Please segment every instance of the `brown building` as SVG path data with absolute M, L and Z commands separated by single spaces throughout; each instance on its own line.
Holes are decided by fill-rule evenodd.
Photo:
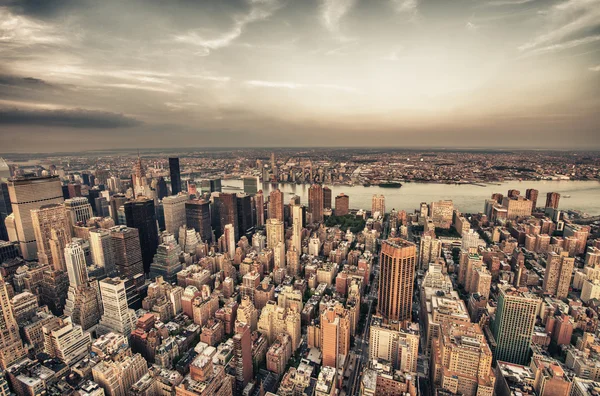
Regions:
M 335 197 L 335 215 L 338 216 L 343 216 L 349 214 L 349 196 L 348 196 L 343 193 L 342 193 Z
M 268 216 L 271 219 L 277 219 L 283 222 L 284 220 L 284 194 L 278 188 L 270 193 L 269 197 Z
M 411 312 L 416 261 L 416 245 L 410 242 L 400 238 L 384 240 L 381 247 L 380 260 L 379 294 L 378 299 L 377 313 L 382 316 L 387 320 L 407 321 L 411 321 Z
M 560 194 L 555 192 L 550 192 L 548 193 L 547 194 L 546 203 L 545 207 L 548 208 L 558 209 L 560 198 Z
M 332 207 L 332 193 L 330 188 L 328 187 L 323 187 L 323 208 L 331 209 Z
M 246 323 L 237 321 L 235 327 L 235 335 L 233 336 L 234 348 L 234 356 L 236 376 L 236 388 L 239 394 L 253 377 L 252 352 L 252 343 L 250 325 Z
M 309 201 L 309 213 L 312 215 L 311 222 L 319 222 L 323 221 L 323 189 L 321 185 L 317 184 L 313 184 L 309 189 L 308 195 Z
M 532 201 L 532 205 L 534 209 L 537 207 L 537 203 L 539 192 L 538 190 L 534 189 L 527 189 L 526 192 L 526 199 Z

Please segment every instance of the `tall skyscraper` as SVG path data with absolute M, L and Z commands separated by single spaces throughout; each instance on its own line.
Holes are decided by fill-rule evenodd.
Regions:
M 298 205 L 291 206 L 292 216 L 292 223 L 293 233 L 292 237 L 293 245 L 298 253 L 301 254 L 302 250 L 302 245 L 303 213 L 302 206 Z
M 138 152 L 138 158 L 133 167 L 132 176 L 132 187 L 135 198 L 139 195 L 146 195 L 147 191 L 149 188 L 147 181 L 146 175 L 146 171 Z
M 251 196 L 245 193 L 237 193 L 237 205 L 238 225 L 240 237 L 244 235 L 251 234 L 254 228 L 253 215 L 252 201 Z
M 70 224 L 73 226 L 79 223 L 85 224 L 93 215 L 92 206 L 87 198 L 81 197 L 76 197 L 65 200 L 64 205 L 66 209 L 69 216 Z
M 335 197 L 335 215 L 338 216 L 344 216 L 348 214 L 349 214 L 349 196 L 348 196 L 343 193 L 342 193 Z
M 45 205 L 54 204 L 62 204 L 64 200 L 62 192 L 61 183 L 58 177 L 50 176 L 52 177 L 22 177 L 9 180 L 8 185 L 9 194 L 15 221 L 15 228 L 17 239 L 19 243 L 24 260 L 33 260 L 37 259 L 37 247 L 35 233 L 30 212 Z
M 560 198 L 560 194 L 555 192 L 548 192 L 547 195 L 546 203 L 545 207 L 548 208 L 558 209 Z
M 539 193 L 539 191 L 535 189 L 527 189 L 526 192 L 526 199 L 532 201 L 532 206 L 534 210 L 537 206 L 537 202 Z
M 424 270 L 428 270 L 429 264 L 435 262 L 441 255 L 441 250 L 442 244 L 440 240 L 435 238 L 430 235 L 424 235 L 421 239 L 419 245 L 419 268 Z
M 243 177 L 243 184 L 244 192 L 248 194 L 253 195 L 257 193 L 259 189 L 259 177 L 255 176 L 247 176 Z
M 543 291 L 548 294 L 553 295 L 560 299 L 567 298 L 568 294 L 575 262 L 575 258 L 571 257 L 568 257 L 568 251 L 560 255 L 554 252 L 547 253 L 546 262 L 546 269 L 543 284 Z
M 535 324 L 537 311 L 540 303 L 539 299 L 533 295 L 513 288 L 508 289 L 501 289 L 498 297 L 497 308 L 493 322 L 492 329 L 496 344 L 495 356 L 496 360 L 504 361 L 517 364 L 528 364 L 530 350 Z
M 130 228 L 125 226 L 117 226 L 110 229 L 112 243 L 114 250 L 114 257 L 117 271 L 120 277 L 125 278 L 129 278 L 139 274 L 143 274 L 144 270 L 142 258 L 142 254 L 138 230 L 134 228 Z
M 178 195 L 181 191 L 181 176 L 180 171 L 179 158 L 175 157 L 171 157 L 169 160 L 169 165 L 171 185 L 171 191 L 172 195 Z
M 236 379 L 236 388 L 240 393 L 252 378 L 253 376 L 252 351 L 252 343 L 251 332 L 249 324 L 243 322 L 237 321 L 235 325 L 235 335 L 233 336 Z
M 323 222 L 323 187 L 319 184 L 313 184 L 309 189 L 308 195 L 309 207 L 309 211 L 312 217 L 312 222 Z
M 284 242 L 284 227 L 283 222 L 275 218 L 267 219 L 266 229 L 267 233 L 267 248 L 271 249 L 275 249 L 275 248 L 280 242 Z
M 278 188 L 270 193 L 269 198 L 269 218 L 277 219 L 283 222 L 284 220 L 284 194 Z
M 260 191 L 254 196 L 255 209 L 256 217 L 256 225 L 257 227 L 261 227 L 263 226 L 265 221 L 264 212 L 264 196 L 262 190 L 258 190 Z
M 116 266 L 113 242 L 110 230 L 98 228 L 90 230 L 89 235 L 89 240 L 92 257 L 92 261 L 95 266 L 104 268 L 106 276 L 114 276 L 116 273 Z
M 18 324 L 14 318 L 9 296 L 4 279 L 0 273 L 0 361 L 0 368 L 5 370 L 12 364 L 22 359 L 26 356 L 27 352 L 23 346 L 19 332 L 19 328 Z
M 0 240 L 8 241 L 9 239 L 8 233 L 5 225 L 5 221 L 8 216 L 12 213 L 12 208 L 7 184 L 1 181 L 0 182 Z
M 158 247 L 158 230 L 154 205 L 153 200 L 144 197 L 140 197 L 132 201 L 125 203 L 125 211 L 127 226 L 138 229 L 140 242 L 142 253 L 142 257 L 144 272 L 149 272 L 149 268 Z
M 104 312 L 100 320 L 98 332 L 105 333 L 112 331 L 128 337 L 135 326 L 136 316 L 134 311 L 128 308 L 127 295 L 126 296 L 125 282 L 119 278 L 105 278 L 99 282 L 99 287 L 102 299 Z
M 400 238 L 396 238 L 386 240 L 382 242 L 380 257 L 379 293 L 377 311 L 385 320 L 392 321 L 410 321 L 412 315 L 411 311 L 413 292 L 416 261 L 416 245 Z
M 110 197 L 110 210 L 111 216 L 115 222 L 116 225 L 125 225 L 125 223 L 121 223 L 119 217 L 119 208 L 125 204 L 129 199 L 123 194 L 115 194 Z
M 324 187 L 323 188 L 323 208 L 330 209 L 332 208 L 332 193 L 330 188 L 326 186 Z
M 215 237 L 219 238 L 224 232 L 225 225 L 230 224 L 234 225 L 235 235 L 235 241 L 239 240 L 238 214 L 237 213 L 237 196 L 233 193 L 219 193 L 213 195 L 213 210 L 212 214 L 213 228 L 215 233 Z
M 38 209 L 31 210 L 31 216 L 34 233 L 37 243 L 38 259 L 40 263 L 50 265 L 57 270 L 64 270 L 64 255 L 63 250 L 67 243 L 71 242 L 71 228 L 65 207 L 60 204 L 47 204 Z
M 204 200 L 190 200 L 185 203 L 185 216 L 186 220 L 185 222 L 187 226 L 195 229 L 200 235 L 203 241 L 212 242 L 212 237 L 211 218 L 209 202 Z
M 179 229 L 181 226 L 186 224 L 186 203 L 188 200 L 187 194 L 182 194 L 165 197 L 162 201 L 165 220 L 165 227 L 166 231 L 172 234 L 177 238 L 179 237 Z
M 321 348 L 323 356 L 322 361 L 323 366 L 328 366 L 338 368 L 340 363 L 340 355 L 348 355 L 350 344 L 350 325 L 349 316 L 341 305 L 327 307 L 322 313 L 320 317 L 321 335 Z
M 375 213 L 379 213 L 382 216 L 386 215 L 385 214 L 385 199 L 384 195 L 378 195 L 374 194 L 372 198 L 372 203 L 371 214 L 373 217 Z
M 64 248 L 65 259 L 69 281 L 69 289 L 64 311 L 66 315 L 72 318 L 73 323 L 81 326 L 83 330 L 88 330 L 97 324 L 100 318 L 100 313 L 99 291 L 89 283 L 85 257 L 83 249 L 79 243 L 74 242 L 69 244 Z

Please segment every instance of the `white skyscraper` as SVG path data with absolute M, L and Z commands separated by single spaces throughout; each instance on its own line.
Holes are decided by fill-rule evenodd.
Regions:
M 104 311 L 99 324 L 98 332 L 104 334 L 112 331 L 128 337 L 135 326 L 136 317 L 134 311 L 128 308 L 127 299 L 124 281 L 119 278 L 106 278 L 99 282 L 100 291 L 102 299 Z
M 84 286 L 87 282 L 88 278 L 88 274 L 86 265 L 85 256 L 82 246 L 78 243 L 68 243 L 64 250 L 65 256 L 65 262 L 70 284 L 73 287 L 77 287 Z
M 293 237 L 292 235 L 293 244 L 297 251 L 300 252 L 302 251 L 301 246 L 302 248 L 302 207 L 299 205 L 293 205 L 292 209 Z
M 235 255 L 236 246 L 235 241 L 235 232 L 234 227 L 232 224 L 228 224 L 225 226 L 224 233 L 226 240 L 228 253 L 231 259 L 233 259 Z
M 83 197 L 76 197 L 69 199 L 65 200 L 64 205 L 69 215 L 71 225 L 74 225 L 80 222 L 85 224 L 93 215 L 92 207 L 87 198 Z
M 179 228 L 186 225 L 186 213 L 185 204 L 189 198 L 187 194 L 181 193 L 178 195 L 165 197 L 162 201 L 164 210 L 165 224 L 165 230 L 179 238 Z
M 113 242 L 111 236 L 110 231 L 105 229 L 94 229 L 90 230 L 89 237 L 90 246 L 93 264 L 99 267 L 105 268 L 105 273 L 110 277 L 116 269 Z

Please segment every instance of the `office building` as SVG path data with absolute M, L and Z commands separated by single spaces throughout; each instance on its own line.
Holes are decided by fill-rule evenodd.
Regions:
M 385 207 L 385 199 L 384 195 L 378 195 L 374 194 L 372 198 L 371 216 L 375 218 L 375 213 L 377 213 L 382 216 L 384 216 L 386 208 Z
M 158 246 L 157 250 L 150 268 L 150 278 L 154 279 L 160 276 L 168 283 L 177 283 L 177 273 L 181 271 L 183 267 L 182 263 L 180 261 L 180 256 L 182 252 L 181 246 L 174 240 L 170 241 L 166 241 Z
M 302 252 L 302 240 L 303 218 L 303 207 L 299 205 L 292 205 L 291 207 L 293 235 L 292 233 L 292 243 L 298 253 Z
M 244 388 L 253 377 L 252 350 L 252 342 L 250 326 L 246 323 L 238 321 L 235 325 L 235 334 L 233 337 L 234 349 L 236 389 L 240 391 L 244 389 Z
M 112 217 L 116 225 L 126 225 L 126 220 L 121 221 L 119 217 L 119 209 L 124 206 L 128 199 L 125 195 L 121 194 L 116 194 L 111 196 L 109 201 L 111 217 Z
M 237 209 L 238 221 L 239 233 L 240 237 L 246 235 L 250 241 L 254 227 L 252 198 L 252 197 L 245 193 L 238 193 L 236 201 L 237 201 Z
M 92 263 L 97 267 L 104 268 L 104 273 L 108 276 L 113 276 L 116 272 L 115 251 L 114 253 L 113 239 L 111 236 L 111 231 L 106 229 L 99 228 L 90 230 L 89 235 L 89 240 L 92 259 Z
M 63 249 L 71 240 L 71 227 L 67 216 L 67 212 L 64 206 L 60 204 L 49 204 L 42 206 L 38 209 L 31 210 L 31 217 L 35 238 L 37 242 L 38 261 L 43 264 L 47 264 L 56 270 L 64 270 L 64 260 Z
M 380 269 L 377 313 L 382 316 L 385 320 L 394 321 L 410 321 L 412 316 L 411 312 L 414 280 L 416 261 L 416 245 L 400 238 L 393 238 L 382 242 L 380 257 Z
M 327 366 L 339 368 L 344 359 L 347 359 L 350 349 L 350 319 L 347 311 L 339 303 L 335 306 L 329 306 L 321 313 L 320 320 L 320 343 L 322 355 L 322 362 L 323 366 Z
M 65 200 L 64 206 L 68 214 L 71 226 L 81 224 L 85 225 L 89 219 L 93 216 L 92 206 L 87 198 L 81 197 L 76 197 Z
M 180 194 L 166 197 L 162 200 L 165 222 L 165 230 L 179 239 L 179 228 L 184 225 L 186 225 L 186 203 L 188 200 L 187 194 Z
M 117 273 L 123 278 L 130 278 L 136 275 L 145 273 L 142 260 L 142 253 L 140 244 L 139 233 L 137 229 L 124 226 L 114 226 L 110 231 Z
M 548 192 L 547 195 L 545 207 L 546 208 L 558 209 L 560 198 L 560 194 L 555 192 Z
M 179 158 L 175 157 L 171 157 L 169 160 L 170 182 L 171 182 L 171 195 L 177 195 L 182 191 L 181 186 L 181 176 L 180 169 Z
M 158 247 L 158 230 L 156 218 L 156 214 L 153 200 L 143 197 L 125 203 L 126 226 L 138 229 L 144 272 L 149 272 L 149 268 Z
M 344 216 L 348 214 L 349 214 L 349 196 L 348 196 L 343 193 L 342 193 L 335 197 L 335 215 L 338 216 Z
M 12 208 L 8 189 L 8 185 L 0 180 L 0 240 L 8 241 L 9 237 L 8 232 L 5 225 L 6 218 L 12 213 Z
M 377 316 L 373 316 L 370 329 L 369 337 L 369 361 L 377 360 L 389 362 L 394 369 L 402 370 L 404 372 L 416 372 L 419 347 L 419 333 L 417 324 L 411 324 L 402 328 L 397 322 L 388 324 L 384 323 L 382 318 Z
M 557 298 L 562 299 L 566 298 L 568 294 L 575 262 L 575 258 L 570 257 L 564 254 L 560 255 L 554 252 L 549 252 L 546 257 L 546 269 L 543 282 L 543 289 L 544 293 L 555 296 Z
M 237 195 L 233 193 L 219 193 L 213 195 L 212 218 L 212 223 L 215 236 L 217 239 L 224 234 L 225 226 L 230 223 L 234 228 L 234 237 L 235 241 L 239 241 L 238 213 L 237 215 Z
M 256 226 L 261 228 L 264 224 L 265 220 L 264 199 L 264 195 L 261 189 L 259 192 L 254 196 L 255 214 L 255 218 Z
M 266 224 L 267 238 L 267 248 L 273 249 L 281 242 L 285 242 L 284 237 L 284 227 L 283 222 L 279 220 L 274 218 L 268 219 Z
M 201 239 L 206 242 L 212 243 L 212 233 L 211 222 L 210 205 L 208 201 L 202 200 L 190 200 L 185 203 L 185 224 L 193 229 L 200 234 Z
M 60 179 L 51 175 L 50 177 L 21 177 L 10 179 L 8 183 L 8 188 L 10 200 L 14 218 L 16 237 L 19 244 L 24 259 L 29 261 L 37 259 L 37 249 L 36 238 L 31 214 L 31 210 L 35 210 L 40 208 L 45 205 L 56 204 L 62 204 L 64 201 Z
M 534 210 L 537 206 L 537 202 L 539 194 L 539 191 L 535 189 L 527 189 L 526 192 L 526 199 L 532 201 L 532 206 Z
M 517 364 L 527 364 L 529 360 L 530 348 L 534 330 L 537 312 L 540 302 L 538 298 L 528 293 L 512 288 L 501 289 L 498 297 L 497 308 L 493 322 L 492 329 L 496 345 L 495 356 L 496 360 L 504 361 Z
M 19 332 L 19 326 L 14 317 L 9 294 L 3 277 L 0 274 L 0 362 L 0 368 L 5 371 L 9 366 L 25 357 L 27 352 L 23 346 Z
M 104 334 L 112 331 L 127 337 L 131 334 L 131 331 L 135 328 L 136 316 L 134 311 L 128 307 L 127 295 L 126 294 L 125 282 L 119 278 L 105 278 L 99 282 L 99 286 L 103 307 L 103 314 L 99 322 L 98 332 Z
M 323 187 L 319 184 L 312 184 L 308 192 L 308 210 L 311 216 L 311 223 L 323 222 Z
M 269 196 L 268 213 L 268 219 L 276 219 L 282 222 L 284 221 L 284 194 L 278 189 L 270 192 Z
M 332 207 L 332 192 L 330 188 L 326 186 L 322 188 L 323 192 L 323 208 L 326 209 L 331 209 Z
M 426 271 L 430 263 L 434 263 L 441 255 L 441 250 L 442 244 L 440 240 L 428 234 L 421 237 L 419 245 L 419 268 Z
M 90 333 L 84 332 L 81 326 L 73 324 L 71 317 L 65 317 L 49 323 L 43 326 L 42 330 L 44 335 L 45 352 L 51 356 L 59 359 L 64 363 L 69 365 L 82 359 L 87 356 L 92 342 Z
M 259 190 L 259 186 L 260 182 L 258 176 L 244 176 L 243 179 L 243 188 L 245 193 L 248 194 L 252 195 L 256 194 Z

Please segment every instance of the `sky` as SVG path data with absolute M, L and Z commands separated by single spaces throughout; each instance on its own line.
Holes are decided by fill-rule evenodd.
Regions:
M 270 147 L 299 146 L 458 147 L 600 149 L 600 0 L 96 0 L 0 0 L 0 152 L 46 152 L 125 148 L 186 147 Z

